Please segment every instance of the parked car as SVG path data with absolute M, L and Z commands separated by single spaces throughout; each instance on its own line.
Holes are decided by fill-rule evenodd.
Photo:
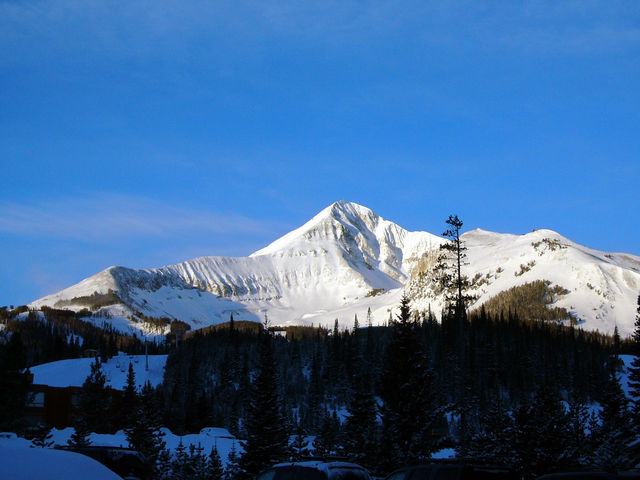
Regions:
M 557 473 L 544 475 L 537 478 L 536 480 L 583 480 L 620 480 L 624 479 L 631 480 L 640 480 L 640 472 L 628 472 L 617 474 L 602 472 L 565 472 L 561 473 Z
M 477 465 L 462 463 L 446 463 L 433 463 L 401 468 L 388 475 L 385 480 L 518 480 L 521 478 L 515 473 L 505 468 L 482 465 Z
M 305 461 L 301 462 L 282 463 L 275 465 L 265 470 L 256 476 L 256 480 L 372 480 L 367 470 L 359 465 L 353 463 L 336 461 Z
M 75 452 L 93 458 L 108 468 L 122 477 L 128 479 L 151 480 L 152 474 L 152 467 L 144 456 L 140 453 L 134 450 L 120 447 L 102 446 L 72 447 L 70 446 L 57 446 L 56 449 Z

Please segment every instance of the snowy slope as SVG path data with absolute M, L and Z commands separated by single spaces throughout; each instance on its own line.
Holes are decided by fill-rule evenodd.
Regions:
M 145 355 L 130 355 L 120 354 L 102 363 L 100 367 L 107 380 L 106 385 L 121 391 L 126 383 L 129 364 L 133 366 L 136 382 L 140 390 L 148 380 L 154 388 L 163 381 L 164 369 L 166 363 L 167 355 L 148 355 L 149 370 L 146 370 Z M 91 365 L 95 360 L 91 358 L 79 358 L 56 361 L 39 365 L 29 368 L 34 377 L 33 384 L 47 385 L 57 387 L 81 386 L 91 371 Z
M 371 308 L 374 323 L 384 323 L 406 289 L 414 300 L 414 307 L 439 312 L 443 303 L 418 273 L 430 270 L 443 238 L 424 232 L 409 232 L 360 205 L 341 201 L 329 206 L 302 226 L 248 257 L 204 257 L 155 269 L 134 269 L 111 267 L 67 289 L 34 302 L 31 307 L 46 305 L 80 310 L 83 306 L 79 298 L 116 291 L 120 302 L 98 309 L 98 313 L 124 331 L 149 331 L 150 326 L 134 320 L 140 315 L 181 319 L 196 328 L 226 321 L 232 313 L 235 319 L 261 321 L 267 313 L 272 324 L 313 324 L 331 325 L 337 317 L 343 327 L 352 325 L 355 314 L 364 325 L 367 310 Z M 631 332 L 640 284 L 640 256 L 600 252 L 577 244 L 550 230 L 538 230 L 522 236 L 475 230 L 463 235 L 469 250 L 465 273 L 476 280 L 477 306 L 501 291 L 534 280 L 545 279 L 570 291 L 556 303 L 583 319 L 582 328 L 611 332 L 616 324 L 623 335 Z

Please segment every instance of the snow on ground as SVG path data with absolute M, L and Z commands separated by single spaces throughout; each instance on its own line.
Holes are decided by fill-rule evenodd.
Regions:
M 145 355 L 129 355 L 121 353 L 101 364 L 102 370 L 107 380 L 107 385 L 120 390 L 125 386 L 129 363 L 133 365 L 136 382 L 140 389 L 148 380 L 154 388 L 163 381 L 164 368 L 166 363 L 167 355 L 148 355 L 149 371 L 146 370 Z M 47 385 L 57 387 L 81 386 L 90 373 L 93 358 L 79 358 L 52 362 L 35 366 L 30 369 L 34 376 L 34 384 Z
M 181 441 L 188 451 L 190 445 L 201 446 L 205 455 L 209 454 L 215 444 L 224 466 L 227 464 L 229 454 L 234 447 L 238 455 L 243 451 L 239 440 L 234 437 L 229 431 L 223 428 L 213 427 L 203 428 L 198 434 L 190 434 L 182 436 L 176 435 L 166 428 L 161 429 L 164 434 L 163 440 L 166 442 L 167 447 L 173 454 Z M 128 443 L 126 435 L 123 431 L 119 431 L 114 434 L 103 434 L 91 433 L 90 438 L 92 445 L 108 446 L 115 447 L 128 447 Z M 52 429 L 52 439 L 56 445 L 66 445 L 68 441 L 73 433 L 74 429 L 70 427 L 62 430 Z M 26 439 L 21 441 L 29 443 Z
M 30 448 L 30 442 L 12 436 L 8 438 L 0 438 L 0 469 L 2 478 L 17 480 L 58 480 L 72 478 L 98 480 L 122 480 L 119 476 L 100 463 L 84 455 L 66 451 L 44 448 Z

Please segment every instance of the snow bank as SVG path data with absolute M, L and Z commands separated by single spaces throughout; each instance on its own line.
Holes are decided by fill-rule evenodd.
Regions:
M 54 480 L 74 478 L 82 479 L 83 478 L 95 480 L 122 480 L 119 476 L 98 462 L 86 456 L 72 452 L 43 448 L 29 448 L 29 442 L 23 439 L 9 438 L 0 438 L 0 462 L 3 478 L 9 478 L 13 480 Z

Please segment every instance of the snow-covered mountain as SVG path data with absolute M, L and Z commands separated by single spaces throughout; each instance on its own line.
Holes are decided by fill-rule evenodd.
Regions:
M 428 280 L 430 268 L 444 239 L 426 232 L 410 232 L 358 204 L 340 201 L 328 207 L 302 226 L 248 257 L 203 257 L 155 269 L 133 269 L 117 266 L 111 267 L 71 287 L 33 302 L 30 307 L 47 306 L 72 309 L 93 308 L 93 322 L 107 321 L 123 330 L 149 330 L 152 326 L 139 320 L 141 316 L 177 318 L 196 328 L 227 321 L 232 313 L 235 319 L 261 321 L 266 314 L 274 325 L 310 324 L 332 326 L 336 317 L 342 327 L 352 326 L 356 314 L 362 325 L 370 307 L 374 324 L 385 322 L 404 291 L 411 293 L 414 308 L 439 312 L 442 307 L 442 296 L 435 294 Z M 462 235 L 469 251 L 464 273 L 474 280 L 475 308 L 503 290 L 537 280 L 546 280 L 567 290 L 553 305 L 565 308 L 579 318 L 584 329 L 612 332 L 616 324 L 623 335 L 632 332 L 637 298 L 640 288 L 640 257 L 628 254 L 600 252 L 577 244 L 550 230 L 539 230 L 523 235 L 502 234 L 475 229 Z

